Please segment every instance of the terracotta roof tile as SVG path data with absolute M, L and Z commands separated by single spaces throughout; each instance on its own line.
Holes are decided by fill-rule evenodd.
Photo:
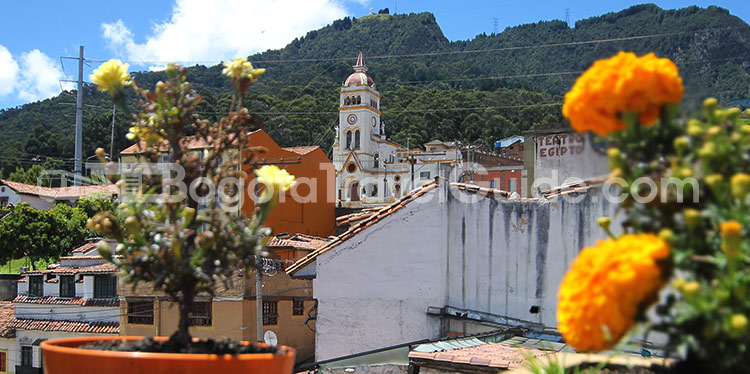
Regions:
M 88 242 L 77 248 L 72 251 L 72 253 L 85 253 L 96 247 L 98 242 Z
M 94 307 L 120 307 L 119 298 L 116 297 L 112 298 L 92 298 L 88 299 L 80 297 L 66 298 L 62 298 L 55 296 L 34 297 L 30 297 L 27 295 L 18 295 L 13 299 L 12 303 L 48 304 L 46 305 L 74 305 Z
M 331 239 L 302 234 L 296 234 L 288 238 L 283 238 L 273 237 L 269 242 L 267 246 L 270 248 L 279 248 L 279 247 L 300 249 L 307 250 L 314 250 L 322 247 L 329 243 Z
M 591 178 L 584 180 L 559 186 L 546 190 L 540 192 L 543 197 L 548 198 L 559 196 L 565 194 L 580 192 L 584 192 L 593 187 L 600 186 L 606 182 L 606 178 L 597 177 L 595 178 Z
M 0 301 L 0 338 L 11 338 L 15 337 L 15 329 L 9 326 L 10 322 L 14 319 L 14 309 L 11 301 Z
M 38 270 L 28 271 L 21 274 L 26 275 L 36 275 L 59 274 L 100 274 L 115 273 L 119 270 L 114 264 L 108 262 L 100 264 L 80 267 L 59 267 L 52 269 Z M 102 256 L 80 256 L 74 257 L 64 257 L 67 259 L 102 259 Z
M 120 191 L 115 184 L 105 185 L 73 186 L 65 187 L 49 187 L 39 186 L 16 182 L 0 179 L 0 184 L 5 185 L 20 194 L 32 195 L 46 197 L 53 199 L 65 199 L 86 196 L 96 193 L 103 192 L 112 194 L 116 194 Z
M 288 151 L 302 155 L 305 155 L 319 148 L 319 146 L 299 146 L 295 147 L 284 147 L 283 149 Z
M 92 322 L 82 321 L 52 320 L 20 319 L 16 318 L 11 321 L 9 325 L 11 328 L 30 330 L 53 331 L 75 332 L 84 333 L 109 334 L 119 334 L 120 330 L 119 322 L 112 322 L 96 321 Z
M 184 137 L 182 142 L 185 147 L 189 149 L 203 149 L 209 147 L 209 143 L 205 139 L 192 136 Z M 128 147 L 120 152 L 121 155 L 134 155 L 141 154 L 145 152 L 147 148 L 145 142 L 141 141 Z M 159 152 L 168 152 L 168 142 L 164 141 L 159 146 Z
M 301 269 L 313 261 L 320 255 L 335 247 L 370 226 L 378 222 L 389 215 L 399 210 L 410 202 L 420 197 L 430 191 L 438 187 L 438 180 L 436 180 L 415 189 L 397 201 L 391 204 L 378 209 L 375 214 L 371 215 L 364 219 L 360 220 L 346 231 L 322 247 L 317 249 L 296 262 L 287 269 L 287 274 L 291 274 Z
M 419 361 L 431 361 L 435 363 L 443 362 L 476 366 L 508 369 L 519 367 L 525 362 L 526 357 L 538 357 L 556 353 L 553 351 L 545 351 L 521 347 L 515 347 L 500 343 L 488 343 L 470 347 L 429 353 L 425 353 L 413 351 L 409 352 L 409 358 Z

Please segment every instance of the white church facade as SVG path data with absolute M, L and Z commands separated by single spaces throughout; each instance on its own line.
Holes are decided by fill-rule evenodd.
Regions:
M 352 73 L 344 82 L 340 90 L 339 119 L 333 150 L 333 163 L 336 169 L 337 205 L 342 207 L 363 208 L 390 204 L 412 189 L 431 181 L 437 176 L 449 178 L 454 167 L 461 164 L 461 151 L 454 144 L 435 141 L 425 144 L 425 152 L 418 148 L 410 149 L 386 138 L 385 125 L 381 119 L 380 104 L 381 98 L 374 81 L 367 73 L 361 50 Z

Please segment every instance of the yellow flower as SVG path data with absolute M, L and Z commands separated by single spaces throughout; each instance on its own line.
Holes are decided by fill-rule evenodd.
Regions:
M 238 80 L 247 79 L 252 82 L 256 81 L 258 77 L 266 71 L 266 69 L 254 69 L 252 63 L 248 62 L 246 57 L 242 58 L 237 58 L 232 61 L 228 61 L 223 64 L 225 67 L 221 73 L 229 77 L 233 80 Z
M 659 262 L 669 257 L 669 247 L 665 241 L 653 234 L 626 234 L 617 239 L 609 239 L 598 242 L 596 246 L 583 249 L 571 266 L 560 285 L 557 311 L 558 325 L 565 341 L 579 351 L 596 351 L 611 348 L 634 324 L 636 315 L 640 307 L 646 306 L 655 300 L 659 289 L 664 285 Z
M 738 198 L 744 198 L 750 191 L 750 175 L 743 173 L 738 173 L 733 175 L 730 182 L 731 186 L 731 193 L 733 197 Z
M 699 291 L 700 287 L 699 283 L 695 281 L 691 281 L 691 282 L 684 283 L 681 288 L 681 291 L 687 296 L 691 296 L 695 294 Z
M 605 230 L 608 230 L 610 225 L 611 225 L 611 221 L 612 221 L 610 217 L 601 217 L 597 219 L 598 224 Z
M 718 194 L 722 186 L 723 182 L 723 176 L 720 174 L 711 174 L 713 175 L 706 176 L 705 179 L 706 184 L 710 187 L 715 194 Z
M 580 132 L 591 130 L 602 136 L 625 128 L 625 124 L 620 120 L 619 116 L 626 113 L 636 113 L 642 125 L 651 125 L 658 119 L 662 107 L 668 103 L 679 103 L 683 94 L 683 85 L 676 65 L 668 59 L 656 57 L 653 53 L 638 57 L 633 53 L 621 52 L 610 58 L 597 61 L 583 74 L 579 77 L 573 87 L 565 96 L 565 102 L 563 106 L 563 115 L 569 119 L 573 128 Z
M 689 208 L 683 211 L 684 220 L 687 227 L 691 229 L 695 227 L 699 224 L 701 219 L 701 212 L 695 209 Z
M 742 234 L 742 227 L 740 223 L 731 219 L 730 221 L 724 222 L 720 224 L 720 229 L 722 240 L 722 251 L 729 257 L 735 257 L 739 253 L 740 247 L 740 242 Z
M 122 87 L 132 84 L 128 70 L 129 64 L 123 64 L 120 60 L 112 59 L 101 64 L 99 68 L 94 70 L 93 74 L 89 78 L 92 82 L 96 84 L 99 91 L 108 92 L 113 96 L 117 95 L 122 89 Z
M 718 105 L 718 101 L 716 98 L 710 97 L 705 99 L 703 105 L 705 109 L 712 110 L 716 109 Z
M 295 177 L 289 174 L 286 170 L 280 169 L 274 165 L 266 165 L 255 171 L 257 179 L 257 183 L 266 185 L 267 189 L 266 191 L 274 194 L 274 196 L 278 196 L 280 192 L 285 192 L 291 189 L 295 184 Z
M 736 314 L 732 315 L 730 324 L 733 329 L 740 333 L 744 332 L 748 325 L 748 320 L 746 316 L 742 314 Z

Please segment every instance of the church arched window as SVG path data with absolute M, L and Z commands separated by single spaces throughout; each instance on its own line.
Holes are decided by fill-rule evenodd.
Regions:
M 361 104 L 361 96 L 358 95 L 356 98 L 356 104 Z
M 346 149 L 352 149 L 352 135 L 351 131 L 347 131 L 346 134 Z
M 376 152 L 373 156 L 374 168 L 378 168 L 379 166 L 379 154 L 377 153 Z
M 354 143 L 354 147 L 355 149 L 359 149 L 360 147 L 360 130 L 356 130 L 355 132 Z
M 346 96 L 348 97 L 345 98 L 344 105 L 349 105 L 351 104 L 350 97 Z

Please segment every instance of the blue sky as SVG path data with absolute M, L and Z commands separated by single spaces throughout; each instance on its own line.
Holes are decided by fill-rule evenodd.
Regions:
M 59 1 L 46 0 L 42 1 L 5 1 L 0 12 L 0 108 L 7 108 L 57 95 L 62 88 L 70 88 L 59 80 L 75 78 L 76 62 L 72 60 L 61 60 L 60 56 L 78 56 L 78 45 L 85 45 L 85 57 L 97 60 L 118 58 L 131 63 L 131 70 L 145 70 L 161 66 L 167 61 L 210 64 L 263 50 L 280 48 L 295 38 L 345 16 L 362 17 L 372 8 L 375 12 L 387 6 L 392 13 L 433 12 L 446 36 L 451 40 L 469 39 L 482 32 L 492 33 L 497 19 L 497 29 L 543 20 L 564 19 L 567 7 L 571 22 L 609 12 L 618 11 L 638 3 L 632 1 L 546 0 L 512 1 L 475 0 L 471 2 L 448 0 L 421 1 L 397 0 L 227 0 L 218 1 L 192 0 L 155 1 L 135 0 L 116 2 L 86 0 Z M 750 0 L 713 1 L 687 1 L 653 1 L 662 8 L 671 9 L 695 5 L 701 6 L 718 5 L 746 21 L 750 21 Z M 85 78 L 97 66 L 97 62 L 90 62 L 85 68 Z

